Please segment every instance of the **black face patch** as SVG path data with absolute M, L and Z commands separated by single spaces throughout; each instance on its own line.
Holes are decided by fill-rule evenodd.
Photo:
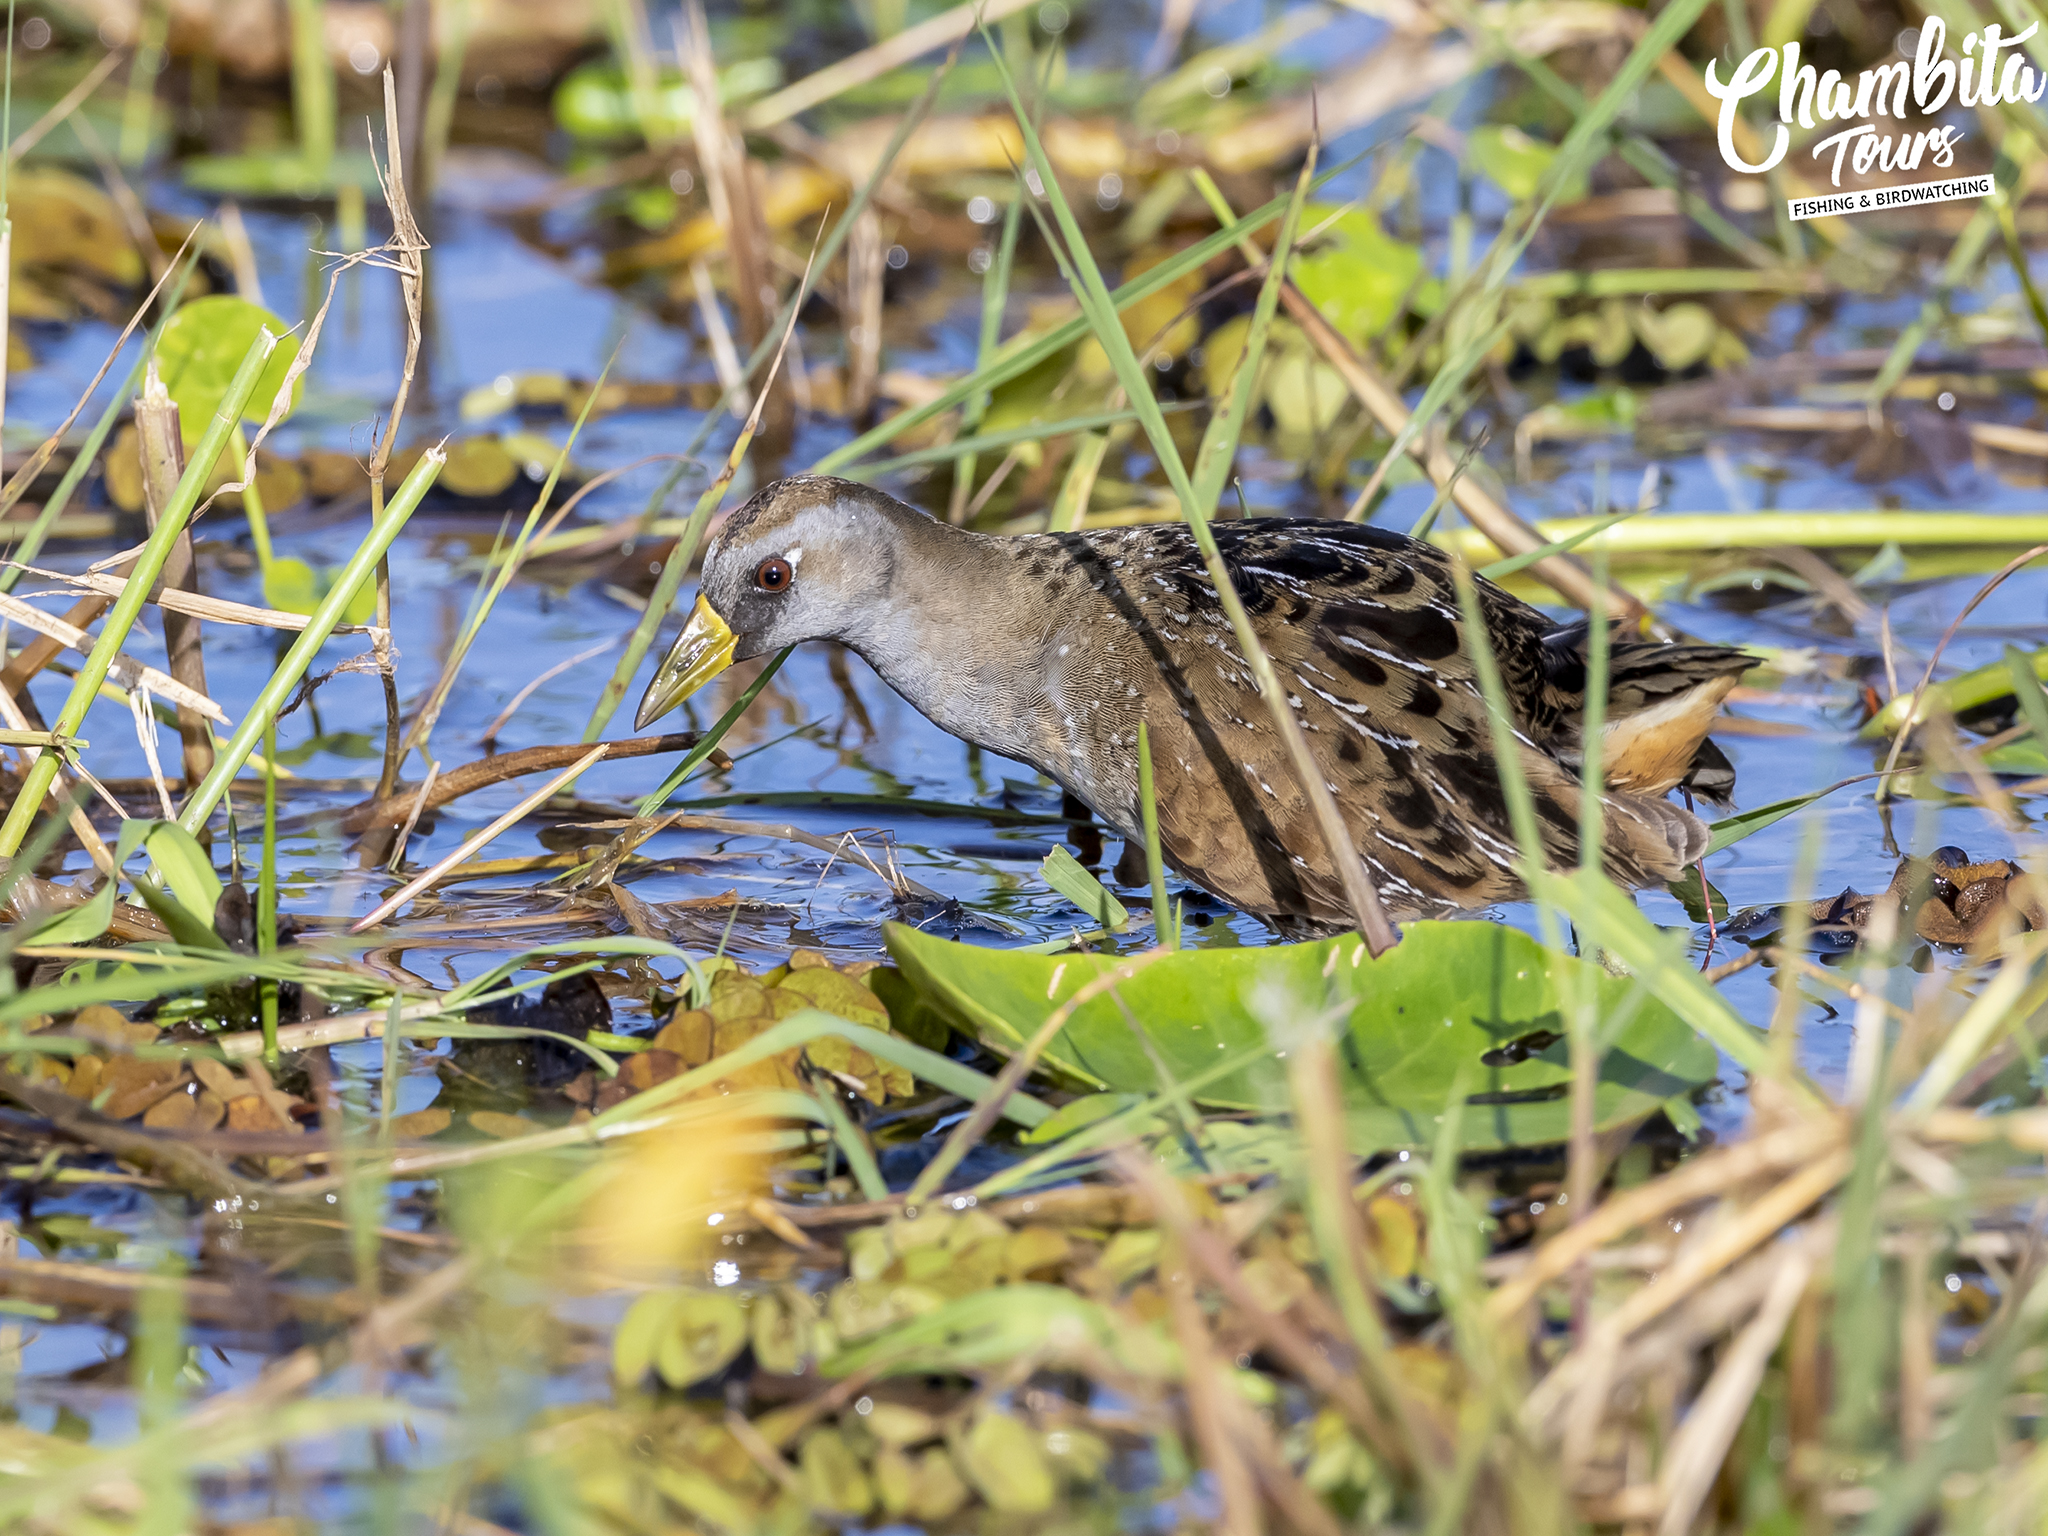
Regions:
M 781 595 L 743 589 L 730 603 L 729 610 L 720 614 L 735 635 L 743 638 L 754 636 L 772 628 L 780 612 Z

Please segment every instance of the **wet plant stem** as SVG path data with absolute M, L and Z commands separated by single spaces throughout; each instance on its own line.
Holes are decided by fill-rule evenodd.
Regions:
M 1595 969 L 1590 966 L 1581 969 L 1570 1015 L 1570 1062 L 1572 1074 L 1566 1193 L 1570 1205 L 1569 1222 L 1583 1222 L 1592 1206 L 1598 1180 L 1595 1128 L 1600 1055 L 1597 1037 L 1599 1014 Z M 1582 750 L 1579 831 L 1581 869 L 1591 876 L 1601 871 L 1603 835 L 1603 751 L 1610 669 L 1611 630 L 1605 618 L 1594 616 L 1589 623 L 1586 652 L 1587 677 L 1581 734 Z M 1591 1270 L 1582 1264 L 1573 1276 L 1572 1313 L 1574 1336 L 1584 1336 L 1591 1298 Z M 1595 552 L 1593 578 L 1596 588 L 1605 590 L 1609 578 L 1605 550 Z
M 153 529 L 185 469 L 179 410 L 158 377 L 153 358 L 146 361 L 144 390 L 134 409 L 147 519 Z M 204 696 L 207 689 L 199 619 L 164 607 L 161 614 L 169 671 L 174 680 Z M 205 717 L 185 704 L 177 706 L 177 722 L 182 745 L 183 780 L 188 788 L 196 786 L 213 764 L 213 740 Z M 164 568 L 164 586 L 196 595 L 199 584 L 189 529 L 179 535 Z
M 326 189 L 332 174 L 336 122 L 334 73 L 325 48 L 325 0 L 287 0 L 290 24 L 292 104 L 304 180 L 315 188 Z
M 1173 950 L 1179 947 L 1167 891 L 1148 727 L 1142 720 L 1138 726 L 1138 754 L 1139 800 L 1152 893 L 1155 940 L 1162 949 Z
M 261 864 L 257 899 L 256 942 L 259 955 L 267 959 L 275 953 L 277 937 L 277 891 L 276 724 L 274 715 L 265 719 L 263 739 L 264 787 Z M 259 977 L 259 1022 L 263 1036 L 265 1061 L 274 1064 L 278 1060 L 279 983 L 273 976 Z
M 274 558 L 267 516 L 256 477 L 252 474 L 240 494 L 259 569 L 267 585 Z M 248 463 L 249 450 L 243 428 L 238 420 L 231 430 L 229 445 L 237 467 Z M 215 466 L 207 465 L 204 472 L 210 475 Z

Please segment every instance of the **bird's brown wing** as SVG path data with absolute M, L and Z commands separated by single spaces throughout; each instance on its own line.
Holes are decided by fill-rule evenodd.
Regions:
M 1225 563 L 1384 901 L 1398 915 L 1487 904 L 1517 896 L 1516 846 L 1447 558 L 1427 545 L 1351 525 L 1248 522 L 1216 526 Z M 1189 535 L 1178 529 L 1150 528 L 1097 537 L 1096 550 L 1113 582 L 1110 596 L 1145 640 L 1163 837 L 1171 861 L 1197 882 L 1248 910 L 1342 920 L 1348 915 L 1321 833 Z M 1699 824 L 1675 806 L 1623 804 L 1619 796 L 1609 815 L 1609 871 L 1635 886 L 1675 875 Z M 1578 781 L 1523 728 L 1521 757 L 1548 862 L 1560 866 L 1576 859 Z M 1482 595 L 1503 676 L 1518 699 L 1540 692 L 1546 619 L 1492 588 Z

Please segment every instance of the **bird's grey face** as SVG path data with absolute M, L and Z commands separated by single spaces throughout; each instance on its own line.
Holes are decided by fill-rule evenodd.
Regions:
M 635 729 L 643 729 L 729 666 L 809 639 L 847 639 L 857 632 L 887 586 L 890 561 L 886 546 L 887 525 L 864 513 L 857 499 L 866 489 L 837 481 L 798 479 L 771 486 L 735 515 L 706 552 L 699 595 L 680 636 L 654 677 L 638 709 Z

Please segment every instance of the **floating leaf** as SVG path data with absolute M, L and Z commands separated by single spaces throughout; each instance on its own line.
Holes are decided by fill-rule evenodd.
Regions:
M 1410 300 L 1424 273 L 1422 250 L 1385 234 L 1376 216 L 1358 209 L 1339 214 L 1327 227 L 1329 242 L 1289 263 L 1289 276 L 1340 333 L 1360 347 L 1372 343 L 1399 318 L 1404 302 Z M 1303 209 L 1302 224 L 1307 228 L 1323 222 L 1330 210 L 1311 205 Z
M 1349 389 L 1335 369 L 1305 349 L 1290 349 L 1271 356 L 1265 379 L 1265 400 L 1282 432 L 1302 436 L 1327 432 L 1349 397 Z
M 836 1327 L 842 1314 L 866 1323 L 873 1315 L 859 1313 L 854 1301 L 889 1306 L 896 1314 L 861 1331 L 874 1335 L 853 1348 L 841 1350 L 820 1362 L 823 1374 L 839 1378 L 870 1369 L 884 1375 L 957 1372 L 1001 1365 L 1028 1354 L 1048 1364 L 1061 1358 L 1082 1361 L 1099 1350 L 1137 1374 L 1157 1380 L 1170 1371 L 1172 1361 L 1155 1334 L 1130 1328 L 1098 1303 L 1060 1286 L 1032 1283 L 985 1288 L 946 1302 L 919 1287 L 845 1281 L 834 1291 L 829 1307 Z M 842 1304 L 842 1296 L 857 1286 L 863 1294 Z M 851 1329 L 839 1328 L 842 1337 L 853 1337 Z
M 955 1466 L 952 1456 L 943 1448 L 934 1447 L 917 1456 L 889 1446 L 875 1457 L 872 1472 L 875 1488 L 883 1509 L 892 1516 L 905 1517 L 929 1525 L 948 1519 L 966 1503 L 971 1493 Z M 874 1417 L 880 1415 L 883 1405 L 877 1404 Z
M 1594 986 L 1602 1015 L 1621 1028 L 1603 1059 L 1595 1113 L 1600 1127 L 1625 1124 L 1714 1076 L 1715 1054 L 1667 1007 L 1634 994 L 1632 983 L 1545 948 L 1530 936 L 1496 924 L 1427 922 L 1410 925 L 1397 948 L 1372 961 L 1355 937 L 1258 949 L 1188 951 L 1164 957 L 1078 1010 L 1045 1052 L 1045 1062 L 1092 1085 L 1122 1092 L 1160 1092 L 1157 1070 L 1124 1010 L 1148 1033 L 1152 1049 L 1178 1079 L 1267 1046 L 1260 1018 L 1348 1005 L 1343 1082 L 1353 1146 L 1358 1151 L 1432 1143 L 1453 1085 L 1464 1075 L 1473 1096 L 1461 1120 L 1462 1145 L 1474 1149 L 1563 1140 L 1569 1128 L 1563 1003 L 1582 982 Z M 1053 956 L 973 948 L 891 924 L 886 941 L 906 977 L 941 1011 L 997 1049 L 1013 1050 L 1041 1025 L 1049 1012 L 1117 962 L 1101 955 Z M 1261 1063 L 1204 1086 L 1199 1098 L 1222 1107 L 1268 1108 L 1285 1094 L 1276 1064 Z
M 44 267 L 91 274 L 126 287 L 140 283 L 146 275 L 142 260 L 112 199 L 98 186 L 66 171 L 47 166 L 13 170 L 10 183 L 7 209 L 13 228 L 10 256 L 15 267 Z
M 936 1438 L 940 1431 L 939 1421 L 931 1414 L 911 1406 L 876 1400 L 864 1416 L 866 1429 L 887 1447 L 906 1448 Z
M 311 615 L 320 603 L 321 589 L 318 577 L 307 562 L 292 557 L 281 557 L 273 560 L 263 573 L 262 586 L 264 601 L 268 606 L 296 614 Z
M 164 326 L 155 355 L 163 382 L 180 411 L 181 432 L 188 452 L 195 447 L 221 403 L 236 370 L 263 327 L 282 339 L 290 329 L 278 316 L 244 299 L 216 294 L 183 304 Z M 273 352 L 244 409 L 243 420 L 263 422 L 284 383 L 295 349 L 282 340 Z M 294 381 L 291 403 L 296 408 L 303 381 Z
M 328 157 L 324 179 L 295 147 L 236 154 L 195 156 L 181 161 L 180 170 L 186 187 L 198 192 L 245 197 L 313 198 L 351 184 L 374 196 L 378 190 L 377 166 L 367 153 L 337 153 Z
M 391 1129 L 394 1136 L 403 1139 L 425 1139 L 439 1134 L 453 1123 L 450 1109 L 440 1105 L 431 1105 L 423 1109 L 396 1116 L 391 1120 Z
M 1057 1490 L 1040 1435 L 1007 1414 L 989 1410 L 978 1416 L 961 1444 L 961 1458 L 968 1477 L 992 1508 L 1005 1513 L 1036 1514 L 1050 1509 Z
M 656 1292 L 641 1296 L 630 1306 L 613 1337 L 613 1372 L 621 1383 L 631 1386 L 639 1384 L 653 1367 L 656 1353 L 679 1299 L 678 1292 Z
M 839 1515 L 857 1516 L 867 1513 L 874 1505 L 874 1492 L 859 1460 L 836 1429 L 825 1427 L 814 1430 L 805 1438 L 798 1460 L 805 1494 L 813 1508 Z
M 556 120 L 576 138 L 599 140 L 638 135 L 643 127 L 623 68 L 608 58 L 578 66 L 563 79 L 552 100 Z M 671 68 L 655 83 L 648 126 L 671 135 L 689 135 L 696 115 L 695 94 L 678 69 Z M 717 70 L 720 96 L 729 105 L 775 90 L 782 80 L 781 64 L 771 56 L 740 61 Z
M 755 1297 L 749 1310 L 749 1332 L 755 1359 L 762 1370 L 779 1375 L 801 1375 L 814 1351 L 813 1337 L 819 1310 L 816 1300 L 798 1287 L 791 1286 L 767 1292 Z
M 715 1375 L 731 1363 L 748 1340 L 748 1319 L 737 1298 L 727 1293 L 689 1290 L 680 1292 L 666 1318 L 665 1329 L 655 1343 L 654 1364 L 662 1379 L 672 1387 L 682 1388 Z
M 1619 299 L 1606 299 L 1594 309 L 1559 320 L 1540 337 L 1533 349 L 1540 362 L 1554 362 L 1562 353 L 1575 347 L 1585 347 L 1598 367 L 1609 368 L 1619 365 L 1634 349 L 1636 338 L 1627 307 Z
M 1706 359 L 1719 328 L 1711 311 L 1701 304 L 1688 302 L 1673 305 L 1661 311 L 1642 306 L 1633 310 L 1632 315 L 1635 330 L 1645 346 L 1666 369 L 1680 372 Z
M 519 476 L 520 464 L 497 438 L 477 436 L 448 446 L 448 459 L 437 480 L 437 487 L 471 499 L 493 497 L 505 492 Z

